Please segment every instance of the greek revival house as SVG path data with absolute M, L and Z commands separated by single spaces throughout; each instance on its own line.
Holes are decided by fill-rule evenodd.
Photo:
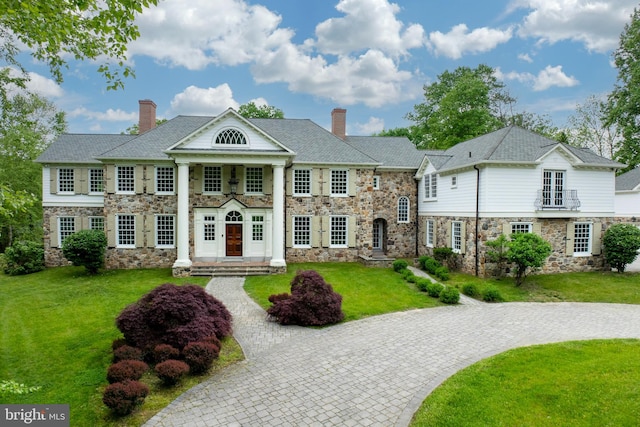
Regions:
M 487 276 L 492 268 L 486 259 L 487 241 L 516 232 L 536 232 L 552 244 L 553 253 L 543 268 L 544 272 L 581 271 L 605 268 L 601 247 L 601 234 L 622 216 L 615 214 L 616 170 L 624 166 L 587 150 L 568 146 L 517 127 L 510 127 L 461 143 L 445 151 L 419 151 L 407 138 L 346 136 L 346 109 L 333 109 L 331 132 L 306 119 L 246 119 L 231 109 L 215 117 L 179 116 L 155 128 L 157 107 L 149 99 L 140 102 L 140 135 L 62 135 L 37 160 L 43 165 L 43 197 L 45 261 L 48 266 L 66 265 L 60 246 L 66 237 L 80 229 L 104 229 L 108 238 L 106 268 L 172 267 L 175 275 L 212 274 L 232 270 L 240 274 L 284 271 L 288 262 L 361 261 L 373 263 L 433 253 L 435 247 L 451 247 L 457 254 L 462 271 Z
M 37 160 L 43 165 L 43 198 L 45 261 L 48 266 L 65 265 L 60 246 L 67 235 L 86 228 L 105 230 L 108 238 L 106 268 L 172 267 L 175 275 L 210 274 L 232 266 L 246 272 L 272 272 L 286 269 L 287 262 L 320 261 L 350 261 L 415 256 L 417 249 L 416 218 L 417 185 L 414 176 L 424 155 L 407 138 L 346 137 L 346 110 L 334 109 L 332 113 L 332 133 L 305 119 L 246 119 L 230 109 L 215 117 L 179 116 L 155 128 L 156 104 L 144 99 L 140 104 L 140 135 L 118 135 L 66 134 L 57 139 Z

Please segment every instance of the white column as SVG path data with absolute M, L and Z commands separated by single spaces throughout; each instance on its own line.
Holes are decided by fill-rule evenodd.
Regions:
M 192 263 L 189 257 L 189 163 L 178 163 L 178 182 L 177 189 L 178 195 L 177 221 L 177 258 L 172 267 L 190 267 Z
M 276 267 L 286 267 L 286 262 L 284 258 L 284 236 L 285 238 L 284 228 L 284 165 L 273 165 L 273 208 L 272 257 L 270 265 Z

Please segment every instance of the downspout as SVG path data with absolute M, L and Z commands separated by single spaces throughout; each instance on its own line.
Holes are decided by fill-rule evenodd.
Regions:
M 479 229 L 479 195 L 480 173 L 480 169 L 475 164 L 473 167 L 477 172 L 476 192 L 475 227 L 475 276 L 477 277 L 479 274 L 479 239 L 478 235 Z
M 419 198 L 418 194 L 419 190 L 420 181 L 416 180 L 416 195 L 415 202 L 416 200 L 415 206 L 416 212 L 415 216 L 416 220 L 415 225 L 416 223 L 415 248 L 415 257 L 417 258 L 419 255 L 419 239 L 420 235 L 419 216 L 419 207 L 418 209 Z

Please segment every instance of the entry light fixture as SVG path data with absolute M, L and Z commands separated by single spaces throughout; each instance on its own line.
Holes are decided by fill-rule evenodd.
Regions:
M 228 183 L 230 187 L 230 191 L 231 195 L 235 196 L 237 193 L 237 189 L 239 181 L 236 177 L 236 168 L 237 167 L 233 166 L 231 172 L 231 177 L 228 182 Z

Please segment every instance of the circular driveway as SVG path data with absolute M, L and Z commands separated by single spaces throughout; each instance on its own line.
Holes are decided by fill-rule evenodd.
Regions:
M 266 320 L 265 313 L 243 292 L 243 278 L 215 278 L 206 289 L 224 303 L 234 316 L 234 337 L 240 342 L 247 359 L 220 372 L 204 383 L 189 390 L 147 422 L 149 426 L 406 426 L 426 396 L 444 380 L 459 370 L 480 360 L 516 347 L 555 342 L 607 338 L 640 338 L 640 305 L 583 303 L 532 303 L 468 304 L 393 313 L 340 324 L 319 330 L 279 325 Z

